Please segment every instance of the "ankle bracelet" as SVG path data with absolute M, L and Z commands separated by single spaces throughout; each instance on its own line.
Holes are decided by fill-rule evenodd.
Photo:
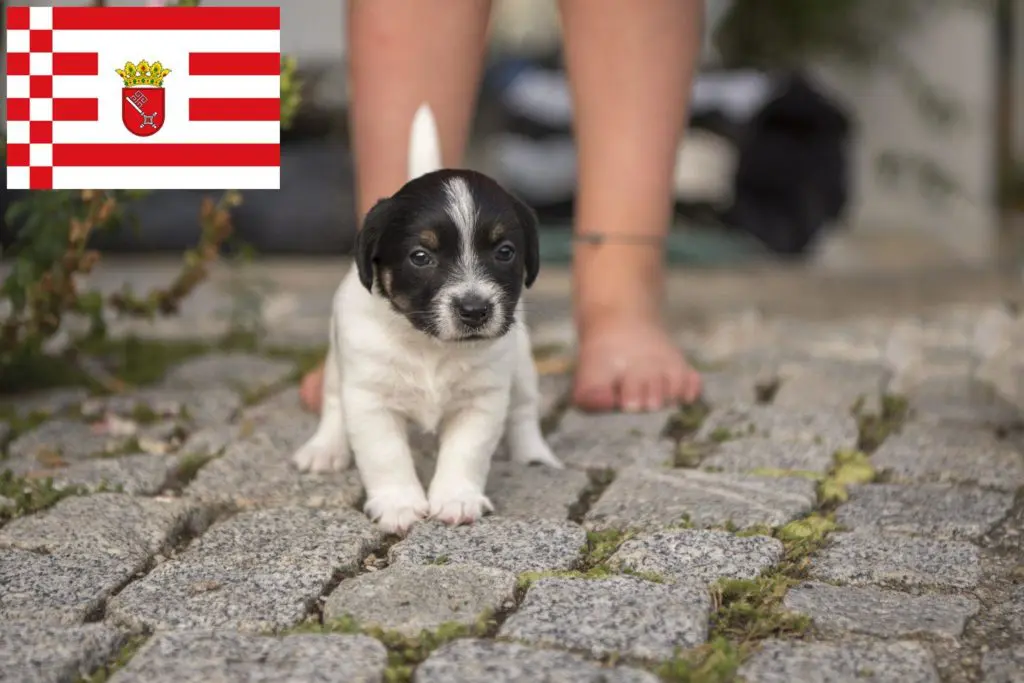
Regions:
M 608 243 L 625 244 L 639 246 L 651 246 L 662 247 L 666 239 L 666 235 L 641 235 L 619 234 L 593 233 L 573 234 L 573 241 L 585 243 L 598 246 Z

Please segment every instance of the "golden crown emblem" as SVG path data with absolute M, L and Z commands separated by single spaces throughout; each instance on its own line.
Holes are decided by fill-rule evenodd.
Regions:
M 123 69 L 115 69 L 116 73 L 121 76 L 125 87 L 149 86 L 156 87 L 163 87 L 163 80 L 171 71 L 163 67 L 162 63 L 158 61 L 149 64 L 146 60 L 142 60 L 137 65 L 127 61 Z

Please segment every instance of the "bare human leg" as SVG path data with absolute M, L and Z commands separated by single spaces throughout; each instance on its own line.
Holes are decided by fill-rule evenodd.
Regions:
M 460 166 L 469 132 L 474 103 L 482 71 L 491 6 L 490 0 L 416 0 L 350 0 L 347 21 L 350 77 L 350 123 L 356 171 L 357 208 L 360 220 L 376 201 L 397 191 L 406 182 L 409 126 L 417 107 L 428 101 L 438 124 L 445 166 Z M 303 403 L 316 412 L 322 400 L 323 366 L 305 376 L 300 390 Z
M 701 0 L 646 0 L 632 4 L 618 0 L 561 0 L 567 64 L 574 101 L 574 123 L 578 149 L 579 185 L 576 220 L 576 234 L 598 234 L 606 237 L 604 244 L 576 243 L 573 267 L 575 316 L 579 339 L 579 354 L 573 401 L 582 409 L 644 411 L 697 399 L 701 380 L 669 337 L 660 313 L 664 295 L 664 238 L 671 219 L 672 193 L 671 185 L 678 142 L 685 126 L 689 94 L 699 48 L 703 7 Z

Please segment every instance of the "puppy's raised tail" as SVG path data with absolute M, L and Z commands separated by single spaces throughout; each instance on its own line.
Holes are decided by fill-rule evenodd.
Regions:
M 442 164 L 439 135 L 435 119 L 429 104 L 424 103 L 417 110 L 413 118 L 409 145 L 408 168 L 408 179 L 410 180 L 442 168 Z

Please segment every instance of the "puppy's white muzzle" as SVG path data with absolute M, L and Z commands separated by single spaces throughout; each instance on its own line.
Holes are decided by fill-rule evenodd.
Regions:
M 474 338 L 495 338 L 507 331 L 506 310 L 501 290 L 495 284 L 488 282 L 466 282 L 446 286 L 438 295 L 436 312 L 438 337 L 446 341 L 456 341 Z

